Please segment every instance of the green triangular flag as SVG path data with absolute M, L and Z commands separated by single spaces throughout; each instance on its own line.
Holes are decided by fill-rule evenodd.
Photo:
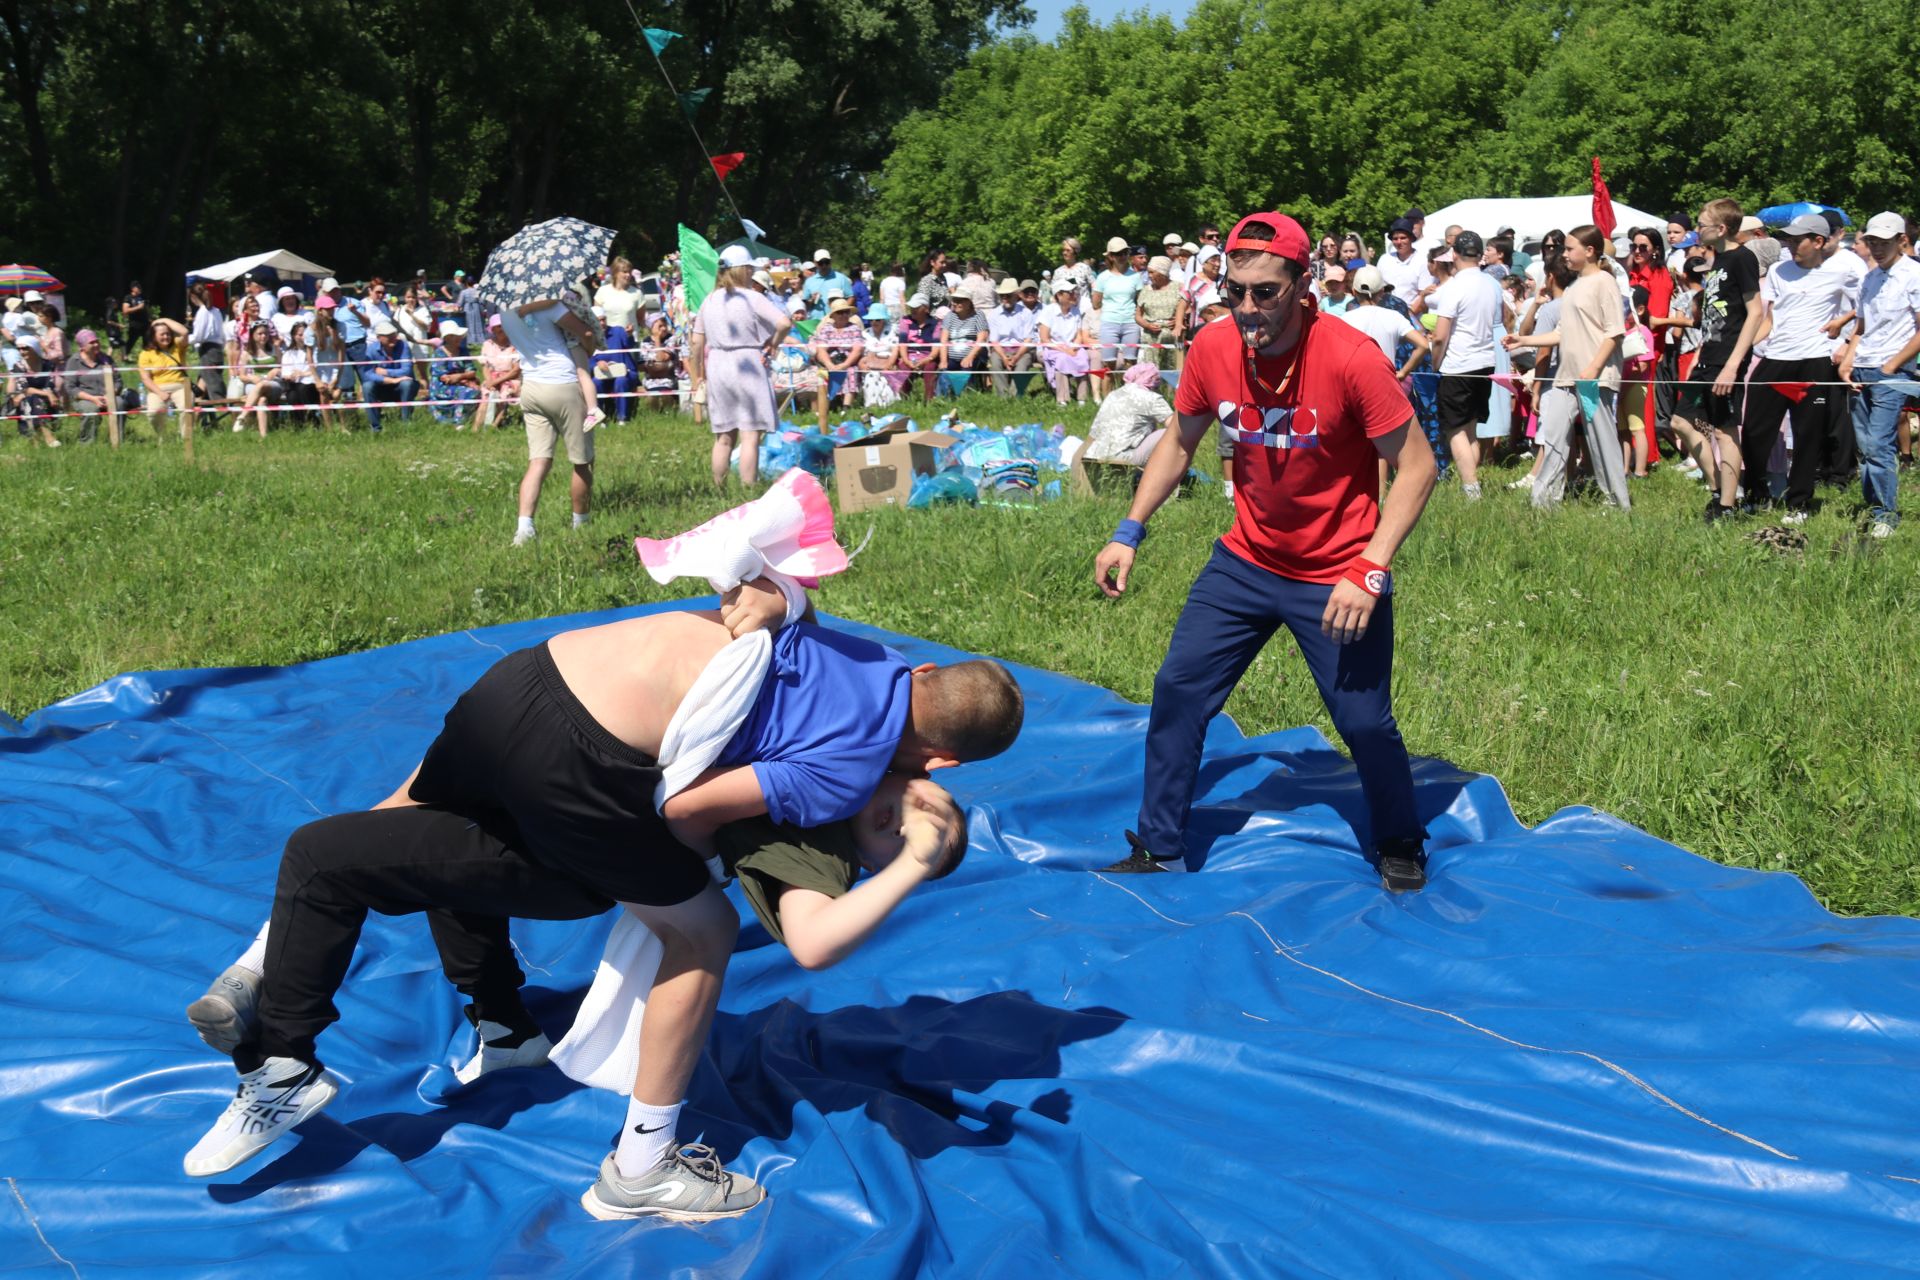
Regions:
M 664 29 L 651 28 L 642 28 L 653 53 L 658 57 L 674 39 L 682 38 L 679 33 Z
M 818 319 L 807 319 L 794 323 L 793 332 L 801 338 L 810 340 L 814 331 L 822 321 Z
M 711 88 L 703 88 L 695 90 L 678 93 L 679 101 L 684 114 L 691 121 L 711 92 Z
M 689 315 L 697 310 L 714 288 L 718 269 L 718 253 L 706 239 L 682 223 L 678 228 L 678 241 L 681 258 L 681 271 Z

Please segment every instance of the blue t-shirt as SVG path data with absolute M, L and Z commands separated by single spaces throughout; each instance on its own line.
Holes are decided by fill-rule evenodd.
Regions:
M 724 766 L 751 764 L 761 784 L 771 820 L 810 828 L 854 816 L 872 795 L 898 748 L 909 718 L 911 675 L 906 659 L 886 646 L 807 623 L 786 625 L 775 637 L 769 672 L 751 714 L 715 763 Z
M 801 290 L 801 297 L 809 303 L 811 316 L 817 318 L 825 317 L 827 300 L 830 294 L 837 292 L 853 300 L 853 286 L 851 280 L 843 273 L 831 272 L 826 274 L 818 274 L 806 281 Z
M 1100 319 L 1103 324 L 1133 324 L 1136 319 L 1136 296 L 1147 280 L 1144 275 L 1104 270 L 1094 280 L 1094 290 L 1102 296 Z

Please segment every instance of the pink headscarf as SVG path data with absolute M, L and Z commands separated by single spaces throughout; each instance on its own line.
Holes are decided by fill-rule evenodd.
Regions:
M 1124 375 L 1124 381 L 1130 385 L 1151 391 L 1159 384 L 1160 376 L 1158 368 L 1150 363 L 1142 361 L 1129 367 Z

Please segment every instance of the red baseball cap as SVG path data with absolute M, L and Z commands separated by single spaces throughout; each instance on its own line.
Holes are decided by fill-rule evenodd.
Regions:
M 1224 247 L 1227 252 L 1244 249 L 1264 252 L 1292 260 L 1302 266 L 1307 265 L 1309 256 L 1309 240 L 1306 232 L 1296 220 L 1277 211 L 1250 214 L 1236 224 L 1227 238 Z M 1245 234 L 1244 229 L 1256 222 L 1274 228 L 1271 240 L 1258 233 Z

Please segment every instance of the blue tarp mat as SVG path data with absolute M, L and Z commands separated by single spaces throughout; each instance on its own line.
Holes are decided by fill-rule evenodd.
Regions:
M 464 1025 L 420 918 L 373 920 L 321 1051 L 350 1084 L 329 1111 L 252 1165 L 207 1182 L 184 1177 L 179 1158 L 232 1094 L 232 1069 L 196 1041 L 181 1012 L 265 918 L 279 844 L 303 820 L 379 799 L 412 767 L 452 699 L 501 653 L 606 614 L 466 632 L 287 669 L 202 670 L 122 676 L 38 714 L 0 742 L 0 946 L 7 962 L 0 990 L 0 1273 L 181 1276 L 1022 1276 L 1860 1276 L 1919 1272 L 1920 925 L 1907 919 L 1834 919 L 1792 877 L 1723 868 L 1584 808 L 1523 829 L 1492 779 L 1420 761 L 1419 798 L 1435 839 L 1434 884 L 1420 896 L 1388 897 L 1355 852 L 1356 779 L 1342 757 L 1310 729 L 1245 740 L 1224 718 L 1213 726 L 1202 782 L 1209 859 L 1201 874 L 1101 878 L 1136 807 L 1145 709 L 1065 677 L 1023 669 L 1029 728 L 1008 757 L 945 775 L 973 814 L 974 850 L 961 872 L 916 894 L 867 948 L 836 969 L 809 975 L 749 926 L 682 1126 L 771 1188 L 762 1212 L 709 1226 L 592 1222 L 576 1203 L 621 1123 L 622 1100 L 543 1070 L 506 1073 L 443 1105 Z M 606 924 L 516 925 L 536 1013 L 557 1033 L 586 988 Z M 883 635 L 917 660 L 954 656 L 922 641 Z

